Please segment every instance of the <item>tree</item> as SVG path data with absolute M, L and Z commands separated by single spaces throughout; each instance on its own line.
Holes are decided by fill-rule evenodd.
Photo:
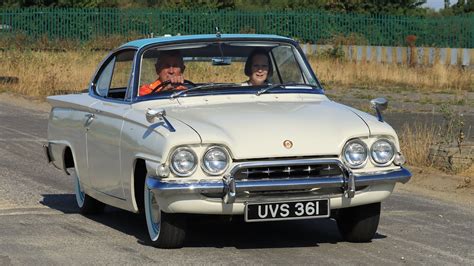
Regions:
M 420 14 L 425 12 L 425 9 L 420 7 L 427 1 L 425 0 L 329 0 L 325 6 L 325 9 L 333 11 L 346 12 L 376 13 L 399 14 Z

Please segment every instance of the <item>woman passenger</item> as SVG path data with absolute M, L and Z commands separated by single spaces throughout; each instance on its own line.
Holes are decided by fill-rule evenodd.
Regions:
M 249 78 L 243 85 L 253 86 L 260 85 L 264 85 L 269 83 L 269 78 L 273 75 L 273 70 L 270 58 L 268 54 L 265 50 L 261 49 L 256 49 L 249 55 L 245 64 L 244 72 Z

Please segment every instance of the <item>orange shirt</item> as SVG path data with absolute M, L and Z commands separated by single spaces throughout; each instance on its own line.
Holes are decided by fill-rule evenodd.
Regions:
M 149 94 L 162 83 L 158 78 L 156 81 L 150 84 L 145 84 L 140 87 L 139 92 L 139 96 L 143 96 Z M 175 88 L 177 90 L 181 90 L 186 89 L 186 87 L 182 85 L 180 85 Z M 159 89 L 155 92 L 159 92 L 161 91 L 165 88 L 163 87 Z

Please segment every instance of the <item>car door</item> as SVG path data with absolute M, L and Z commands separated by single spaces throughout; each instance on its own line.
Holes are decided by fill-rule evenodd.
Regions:
M 135 52 L 135 50 L 124 50 L 118 52 L 110 57 L 105 63 L 103 69 L 98 73 L 94 83 L 94 92 L 100 100 L 90 106 L 89 120 L 86 124 L 88 169 L 90 180 L 93 188 L 101 192 L 119 199 L 124 199 L 121 176 L 121 167 L 120 140 L 123 123 L 123 117 L 129 112 L 131 107 L 128 101 L 125 100 L 129 86 Z

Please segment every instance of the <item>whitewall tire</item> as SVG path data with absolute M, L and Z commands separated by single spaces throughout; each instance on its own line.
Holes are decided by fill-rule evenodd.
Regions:
M 150 240 L 152 245 L 161 248 L 179 248 L 183 246 L 185 235 L 186 220 L 183 214 L 164 213 L 161 210 L 154 194 L 145 184 L 144 199 L 144 206 L 146 222 Z
M 85 193 L 81 184 L 80 178 L 76 171 L 75 166 L 67 169 L 68 173 L 74 178 L 75 186 L 75 196 L 77 205 L 81 214 L 97 214 L 102 212 L 105 206 L 105 204 L 91 197 Z

